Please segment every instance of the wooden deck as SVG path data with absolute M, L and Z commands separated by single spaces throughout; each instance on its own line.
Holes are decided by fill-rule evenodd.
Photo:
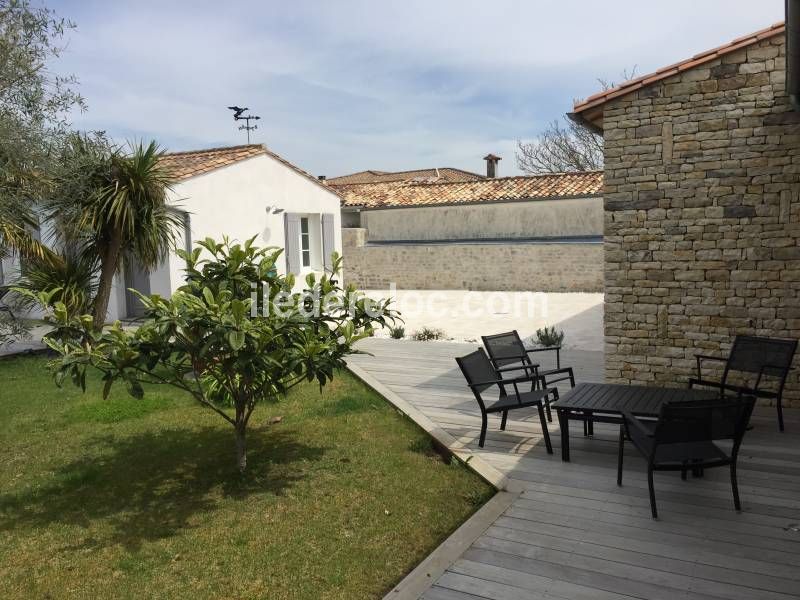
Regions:
M 499 431 L 499 418 L 491 417 L 485 449 L 478 449 L 479 413 L 453 358 L 476 347 L 471 344 L 430 343 L 369 339 L 361 347 L 375 356 L 354 356 L 350 361 L 404 399 L 455 438 L 455 445 L 472 450 L 510 478 L 509 490 L 519 492 L 510 505 L 447 569 L 421 597 L 431 600 L 524 600 L 551 599 L 619 600 L 631 598 L 699 600 L 703 599 L 774 600 L 800 597 L 800 411 L 787 411 L 787 433 L 778 434 L 775 409 L 758 408 L 740 454 L 739 481 L 744 512 L 734 512 L 727 469 L 709 470 L 704 478 L 681 481 L 678 473 L 656 473 L 656 484 L 660 521 L 651 520 L 643 460 L 628 451 L 622 488 L 616 486 L 616 426 L 597 424 L 594 439 L 585 439 L 577 426 L 571 429 L 571 463 L 561 462 L 557 421 L 550 425 L 555 454 L 546 454 L 535 410 L 511 412 L 506 432 Z M 579 381 L 602 381 L 602 352 L 564 351 L 564 363 L 574 366 Z

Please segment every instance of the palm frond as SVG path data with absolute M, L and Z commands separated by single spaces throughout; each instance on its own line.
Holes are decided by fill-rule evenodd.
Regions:
M 16 289 L 36 293 L 53 291 L 52 302 L 63 302 L 69 314 L 74 316 L 91 313 L 93 300 L 96 295 L 97 283 L 98 261 L 96 257 L 91 257 L 72 250 L 55 255 L 50 261 L 32 260 L 26 267 L 20 279 L 15 285 Z M 37 302 L 29 296 L 15 295 L 15 303 L 31 309 Z

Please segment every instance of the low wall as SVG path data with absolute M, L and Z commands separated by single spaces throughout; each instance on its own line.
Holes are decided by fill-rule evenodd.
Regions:
M 590 197 L 578 199 L 562 199 L 489 203 L 466 205 L 462 204 L 427 207 L 423 206 L 365 210 L 361 212 L 360 226 L 369 230 L 370 241 L 397 241 L 420 240 L 430 241 L 451 240 L 509 239 L 585 236 L 602 236 L 604 215 L 602 197 Z
M 431 244 L 417 244 L 343 245 L 345 281 L 363 289 L 387 288 L 393 282 L 399 289 L 457 289 L 487 291 L 596 292 L 603 291 L 603 243 L 435 243 Z

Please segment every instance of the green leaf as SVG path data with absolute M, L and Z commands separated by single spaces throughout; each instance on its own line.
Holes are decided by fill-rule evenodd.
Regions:
M 137 399 L 143 398 L 144 394 L 144 390 L 141 384 L 138 380 L 132 379 L 128 381 L 128 391 L 130 395 Z
M 102 396 L 104 400 L 108 398 L 110 391 L 114 381 L 113 377 L 107 374 L 104 379 L 105 379 L 105 383 L 103 389 L 103 396 Z
M 231 347 L 234 351 L 238 351 L 244 346 L 245 342 L 245 333 L 241 331 L 235 330 L 228 333 L 228 340 Z

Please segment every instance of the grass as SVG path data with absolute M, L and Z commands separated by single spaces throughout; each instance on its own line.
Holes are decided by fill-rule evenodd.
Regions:
M 425 434 L 352 376 L 343 373 L 320 394 L 316 385 L 299 388 L 281 403 L 261 407 L 254 414 L 249 435 L 248 472 L 242 478 L 235 469 L 232 429 L 222 419 L 167 388 L 150 388 L 141 402 L 127 396 L 120 386 L 103 402 L 99 378 L 91 378 L 86 395 L 74 387 L 55 388 L 41 356 L 0 360 L 0 596 L 5 600 L 19 598 L 302 598 L 325 599 L 379 598 L 386 592 L 492 495 L 492 489 L 455 460 L 449 465 L 436 454 Z M 268 424 L 279 415 L 280 423 Z

